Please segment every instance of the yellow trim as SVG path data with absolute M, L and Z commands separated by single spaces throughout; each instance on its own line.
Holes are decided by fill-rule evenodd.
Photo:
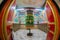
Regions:
M 56 40 L 56 36 L 58 35 L 56 35 L 58 31 L 58 22 L 57 18 L 58 18 L 56 14 L 56 10 L 54 5 L 53 4 L 51 0 L 47 0 L 47 2 L 49 5 L 53 13 L 55 24 L 55 29 L 54 36 L 53 40 Z M 52 7 L 52 5 L 53 5 L 53 6 Z
M 5 40 L 9 40 L 8 37 L 7 33 L 6 28 L 7 17 L 9 10 L 10 9 L 12 4 L 13 4 L 14 0 L 13 0 L 5 12 L 4 16 L 3 17 L 3 26 L 4 24 L 3 28 L 4 28 L 3 32 L 4 30 Z M 5 19 L 5 20 L 4 21 L 4 19 Z
M 7 7 L 4 7 L 5 8 L 3 17 L 1 18 L 3 18 L 2 21 L 2 28 L 3 36 L 4 40 L 6 40 L 5 38 L 5 34 L 4 36 L 5 33 L 4 31 L 5 31 L 3 26 L 5 25 L 3 25 L 4 23 L 3 24 L 4 16 L 6 12 Z M 4 5 L 6 6 L 6 4 Z M 8 3 L 8 2 L 7 1 L 7 3 Z
M 5 40 L 4 32 L 3 27 L 3 20 L 2 22 L 2 28 L 3 36 L 4 40 Z M 6 10 L 6 9 L 5 7 L 4 14 Z M 4 16 L 4 15 L 3 14 L 3 16 Z M 2 16 L 2 18 L 3 18 L 3 17 Z
M 5 22 L 4 20 L 5 24 L 5 27 L 7 27 L 6 24 L 7 26 L 6 22 L 7 24 L 7 17 L 10 9 L 14 1 L 12 1 L 10 5 L 6 14 L 5 15 Z M 6 33 L 7 40 L 9 40 L 9 38 L 7 34 L 7 31 L 5 31 Z M 6 30 L 6 29 L 5 28 L 5 30 Z

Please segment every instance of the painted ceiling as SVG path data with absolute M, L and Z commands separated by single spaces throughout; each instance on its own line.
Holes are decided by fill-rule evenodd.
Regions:
M 46 0 L 16 0 L 16 1 L 18 8 L 25 7 L 30 7 L 41 8 L 44 4 Z
M 22 7 L 26 6 L 24 7 L 28 6 L 31 7 L 29 6 L 33 7 L 37 7 L 38 8 L 42 6 L 46 0 L 16 0 L 16 1 L 18 8 Z M 55 1 L 58 5 L 60 8 L 60 0 L 55 0 Z M 0 0 L 0 5 L 1 3 L 1 2 L 4 0 Z

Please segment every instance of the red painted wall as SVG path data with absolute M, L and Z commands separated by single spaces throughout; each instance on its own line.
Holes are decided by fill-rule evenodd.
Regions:
M 2 9 L 0 12 L 0 38 L 1 40 L 7 40 L 5 36 L 5 27 L 4 27 L 5 24 L 4 24 L 4 21 L 3 20 L 6 20 L 5 18 L 6 16 L 5 15 L 7 14 L 7 11 L 9 10 L 9 12 L 8 12 L 8 16 L 7 16 L 8 18 L 7 18 L 7 21 L 10 20 L 12 21 L 11 19 L 12 19 L 12 17 L 14 12 L 14 9 L 12 9 L 11 8 L 9 9 L 10 6 L 12 7 L 13 6 L 17 5 L 15 4 L 15 0 L 6 0 L 7 1 Z M 10 29 L 9 27 L 11 27 L 11 25 L 8 25 L 9 27 L 7 27 L 7 29 L 6 29 L 7 31 L 6 31 L 8 33 L 9 32 L 11 33 L 11 30 L 9 30 Z M 11 40 L 11 38 L 8 39 Z M 11 14 L 9 15 L 9 14 Z M 14 1 L 14 2 L 13 2 Z M 8 16 L 9 16 L 9 17 Z

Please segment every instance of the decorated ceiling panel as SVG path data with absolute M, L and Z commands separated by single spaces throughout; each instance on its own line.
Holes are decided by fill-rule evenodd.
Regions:
M 25 7 L 30 7 L 41 8 L 44 4 L 46 0 L 16 0 L 18 8 Z

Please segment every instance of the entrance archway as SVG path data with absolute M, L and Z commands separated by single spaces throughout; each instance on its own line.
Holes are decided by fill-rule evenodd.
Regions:
M 14 10 L 16 9 L 14 9 L 16 5 L 16 1 L 14 0 L 7 0 L 7 1 L 3 8 L 2 9 L 0 17 L 1 21 L 1 25 L 0 23 L 1 27 L 2 32 L 1 30 L 2 38 L 1 36 L 2 40 L 12 40 L 12 36 L 11 31 L 12 33 L 11 29 L 13 24 L 13 20 Z M 49 29 L 46 40 L 57 40 L 58 39 L 59 29 L 59 25 L 60 27 L 59 22 L 60 22 L 59 19 L 60 21 L 59 17 L 59 13 L 56 6 L 55 5 L 52 0 L 47 0 L 46 3 L 46 5 L 45 6 L 48 19 L 49 23 L 48 21 Z M 9 2 L 9 3 L 8 4 L 8 2 Z M 10 24 L 10 22 L 11 22 L 11 23 Z

